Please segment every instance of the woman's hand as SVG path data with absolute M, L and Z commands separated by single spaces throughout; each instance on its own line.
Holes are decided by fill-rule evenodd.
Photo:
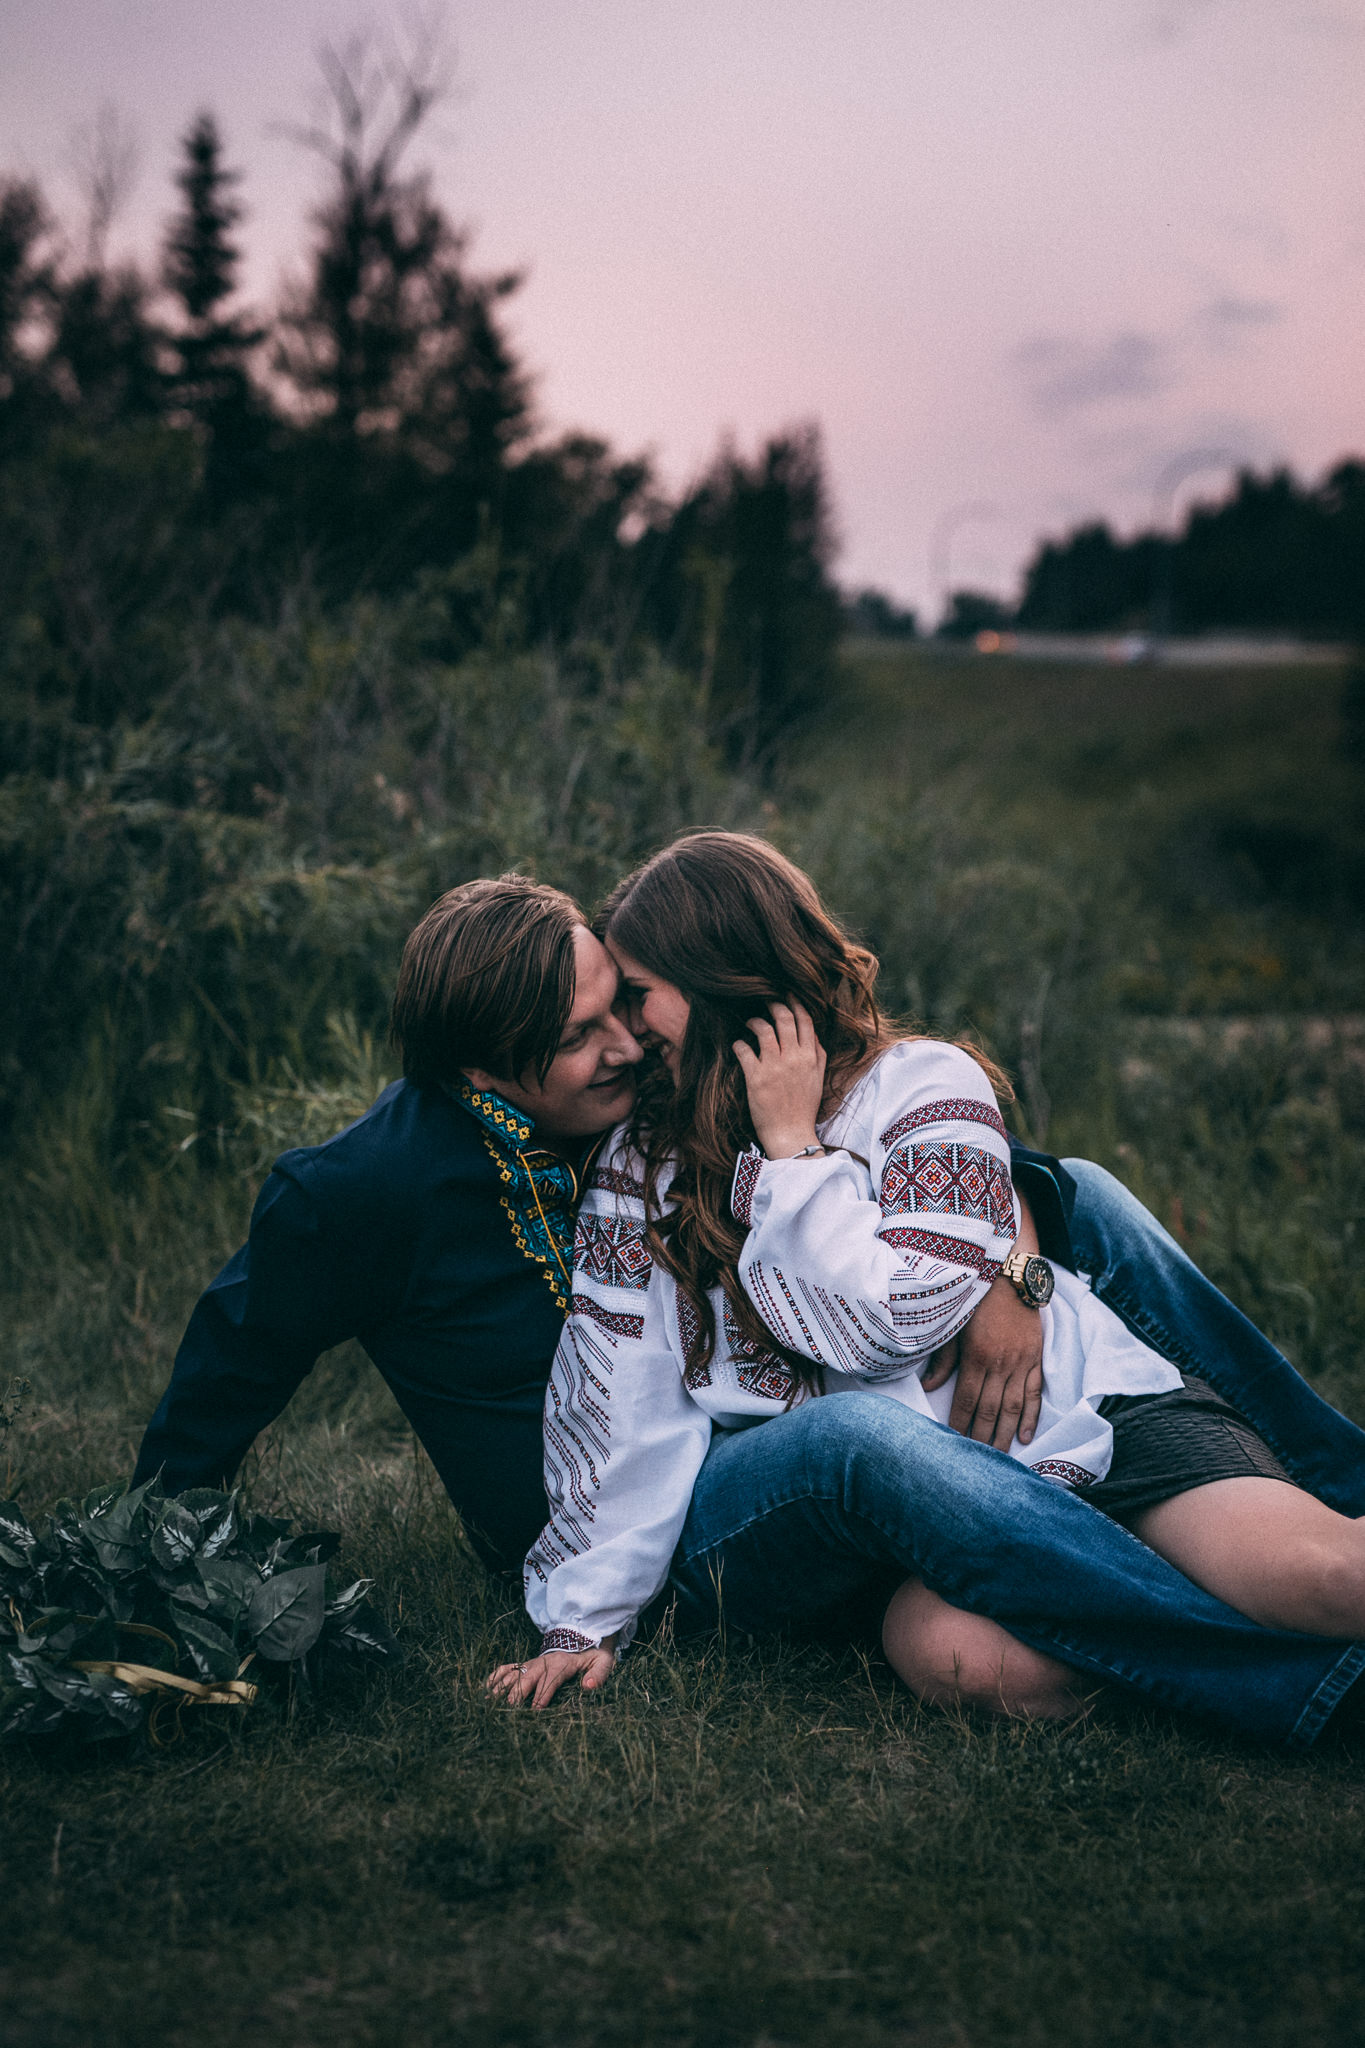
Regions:
M 1043 1333 L 1040 1313 L 1023 1302 L 1009 1281 L 997 1276 L 963 1331 L 935 1353 L 921 1385 L 931 1392 L 959 1373 L 948 1423 L 955 1431 L 1007 1451 L 1016 1434 L 1023 1445 L 1032 1441 L 1039 1415 L 1043 1385 Z M 1035 1255 L 1040 1247 L 1032 1215 L 1021 1195 L 1021 1228 L 1014 1247 Z
M 797 1002 L 772 1004 L 771 1019 L 753 1018 L 747 1024 L 757 1043 L 757 1051 L 741 1040 L 733 1048 L 746 1080 L 750 1116 L 759 1145 L 770 1159 L 789 1158 L 818 1142 L 815 1126 L 824 1090 L 826 1056 L 807 1011 Z
M 570 1679 L 579 1674 L 583 1690 L 599 1689 L 611 1674 L 615 1662 L 614 1635 L 597 1648 L 575 1652 L 556 1651 L 543 1653 L 523 1663 L 500 1665 L 485 1682 L 485 1691 L 504 1697 L 508 1704 L 530 1703 L 535 1709 L 543 1709 Z

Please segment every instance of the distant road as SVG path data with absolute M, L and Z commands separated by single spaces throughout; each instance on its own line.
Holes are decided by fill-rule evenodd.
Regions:
M 1141 634 L 1046 634 L 1004 631 L 979 633 L 973 642 L 923 641 L 914 644 L 926 651 L 976 652 L 984 655 L 1122 665 L 1151 661 L 1198 666 L 1340 666 L 1352 658 L 1349 646 L 1293 639 L 1226 634 L 1156 640 Z M 906 643 L 886 642 L 888 648 Z M 868 651 L 876 643 L 864 643 Z

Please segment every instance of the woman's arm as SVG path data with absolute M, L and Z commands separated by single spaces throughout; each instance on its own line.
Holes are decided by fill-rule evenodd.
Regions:
M 740 1258 L 740 1277 L 759 1314 L 785 1345 L 873 1383 L 922 1368 L 939 1348 L 960 1333 L 994 1280 L 1018 1232 L 1006 1134 L 985 1072 L 962 1050 L 936 1041 L 916 1041 L 885 1053 L 868 1079 L 872 1191 L 849 1153 L 765 1159 L 756 1151 L 741 1155 L 731 1205 L 750 1233 Z M 744 1064 L 752 1095 L 759 1079 L 755 1128 L 796 1136 L 800 1127 L 793 1108 L 801 1069 L 813 1089 L 813 1062 L 779 1015 L 776 1030 Z M 774 1117 L 779 1068 L 790 1060 L 793 1069 L 786 1107 Z
M 565 1681 L 580 1672 L 589 1689 L 605 1679 L 616 1648 L 629 1644 L 639 1613 L 663 1587 L 711 1434 L 710 1418 L 688 1396 L 666 1327 L 666 1277 L 655 1270 L 644 1239 L 644 1205 L 621 1189 L 633 1176 L 618 1165 L 597 1174 L 609 1186 L 590 1189 L 579 1216 L 572 1307 L 552 1368 L 545 1406 L 545 1482 L 551 1517 L 527 1557 L 524 1578 L 528 1611 L 542 1632 L 542 1655 L 523 1666 L 502 1666 L 488 1682 L 513 1701 L 529 1698 L 543 1707 Z

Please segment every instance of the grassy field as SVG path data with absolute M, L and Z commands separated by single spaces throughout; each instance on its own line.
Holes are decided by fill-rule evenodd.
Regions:
M 1358 1750 L 1283 1757 L 1112 1703 L 1075 1728 L 995 1727 L 917 1709 L 871 1648 L 658 1642 L 630 1659 L 607 1694 L 532 1718 L 486 1704 L 479 1679 L 525 1637 L 515 1590 L 486 1580 L 383 1387 L 349 1350 L 324 1361 L 246 1472 L 252 1503 L 342 1530 L 347 1561 L 373 1575 L 408 1662 L 317 1704 L 185 1717 L 182 1741 L 133 1753 L 2 1751 L 0 2038 L 8 2048 L 120 2047 L 227 2031 L 263 2044 L 470 2043 L 766 2048 L 809 2042 L 972 2048 L 1012 2044 L 1342 2044 L 1365 2035 L 1365 1779 Z M 870 650 L 849 659 L 839 701 L 772 794 L 767 823 L 884 952 L 889 995 L 940 1029 L 974 1021 L 1020 1076 L 1019 1128 L 1119 1171 L 1332 1400 L 1365 1419 L 1365 998 L 1360 917 L 1365 773 L 1340 722 L 1341 679 L 1330 672 L 1099 670 Z M 0 1480 L 30 1511 L 127 1468 L 195 1293 L 240 1234 L 261 1151 L 342 1117 L 378 1078 L 383 1059 L 356 1041 L 325 1082 L 257 1091 L 218 1173 L 172 1151 L 151 1182 L 76 1186 L 77 1133 L 28 1154 L 7 1189 L 10 1260 L 3 1322 L 16 1414 L 0 1449 Z

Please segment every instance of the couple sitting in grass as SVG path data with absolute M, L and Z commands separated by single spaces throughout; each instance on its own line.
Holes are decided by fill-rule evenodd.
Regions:
M 679 1629 L 855 1631 L 879 1613 L 887 1659 L 919 1697 L 1014 1714 L 1067 1715 L 1104 1682 L 1260 1738 L 1304 1746 L 1353 1708 L 1365 1654 L 1365 1435 L 1323 1403 L 1112 1177 L 1087 1161 L 1058 1162 L 1010 1140 L 996 1104 L 1004 1079 L 975 1051 L 894 1031 L 874 1004 L 875 960 L 840 932 L 802 873 L 756 838 L 710 832 L 684 837 L 617 888 L 593 931 L 561 892 L 514 877 L 465 884 L 435 904 L 406 945 L 392 1017 L 406 1077 L 328 1144 L 282 1155 L 258 1198 L 248 1241 L 199 1302 L 138 1460 L 170 1489 L 225 1482 L 323 1350 L 356 1336 L 393 1389 L 489 1566 L 520 1565 L 543 1648 L 490 1680 L 510 1700 L 545 1705 L 569 1678 L 595 1688 L 641 1623 L 671 1605 Z

